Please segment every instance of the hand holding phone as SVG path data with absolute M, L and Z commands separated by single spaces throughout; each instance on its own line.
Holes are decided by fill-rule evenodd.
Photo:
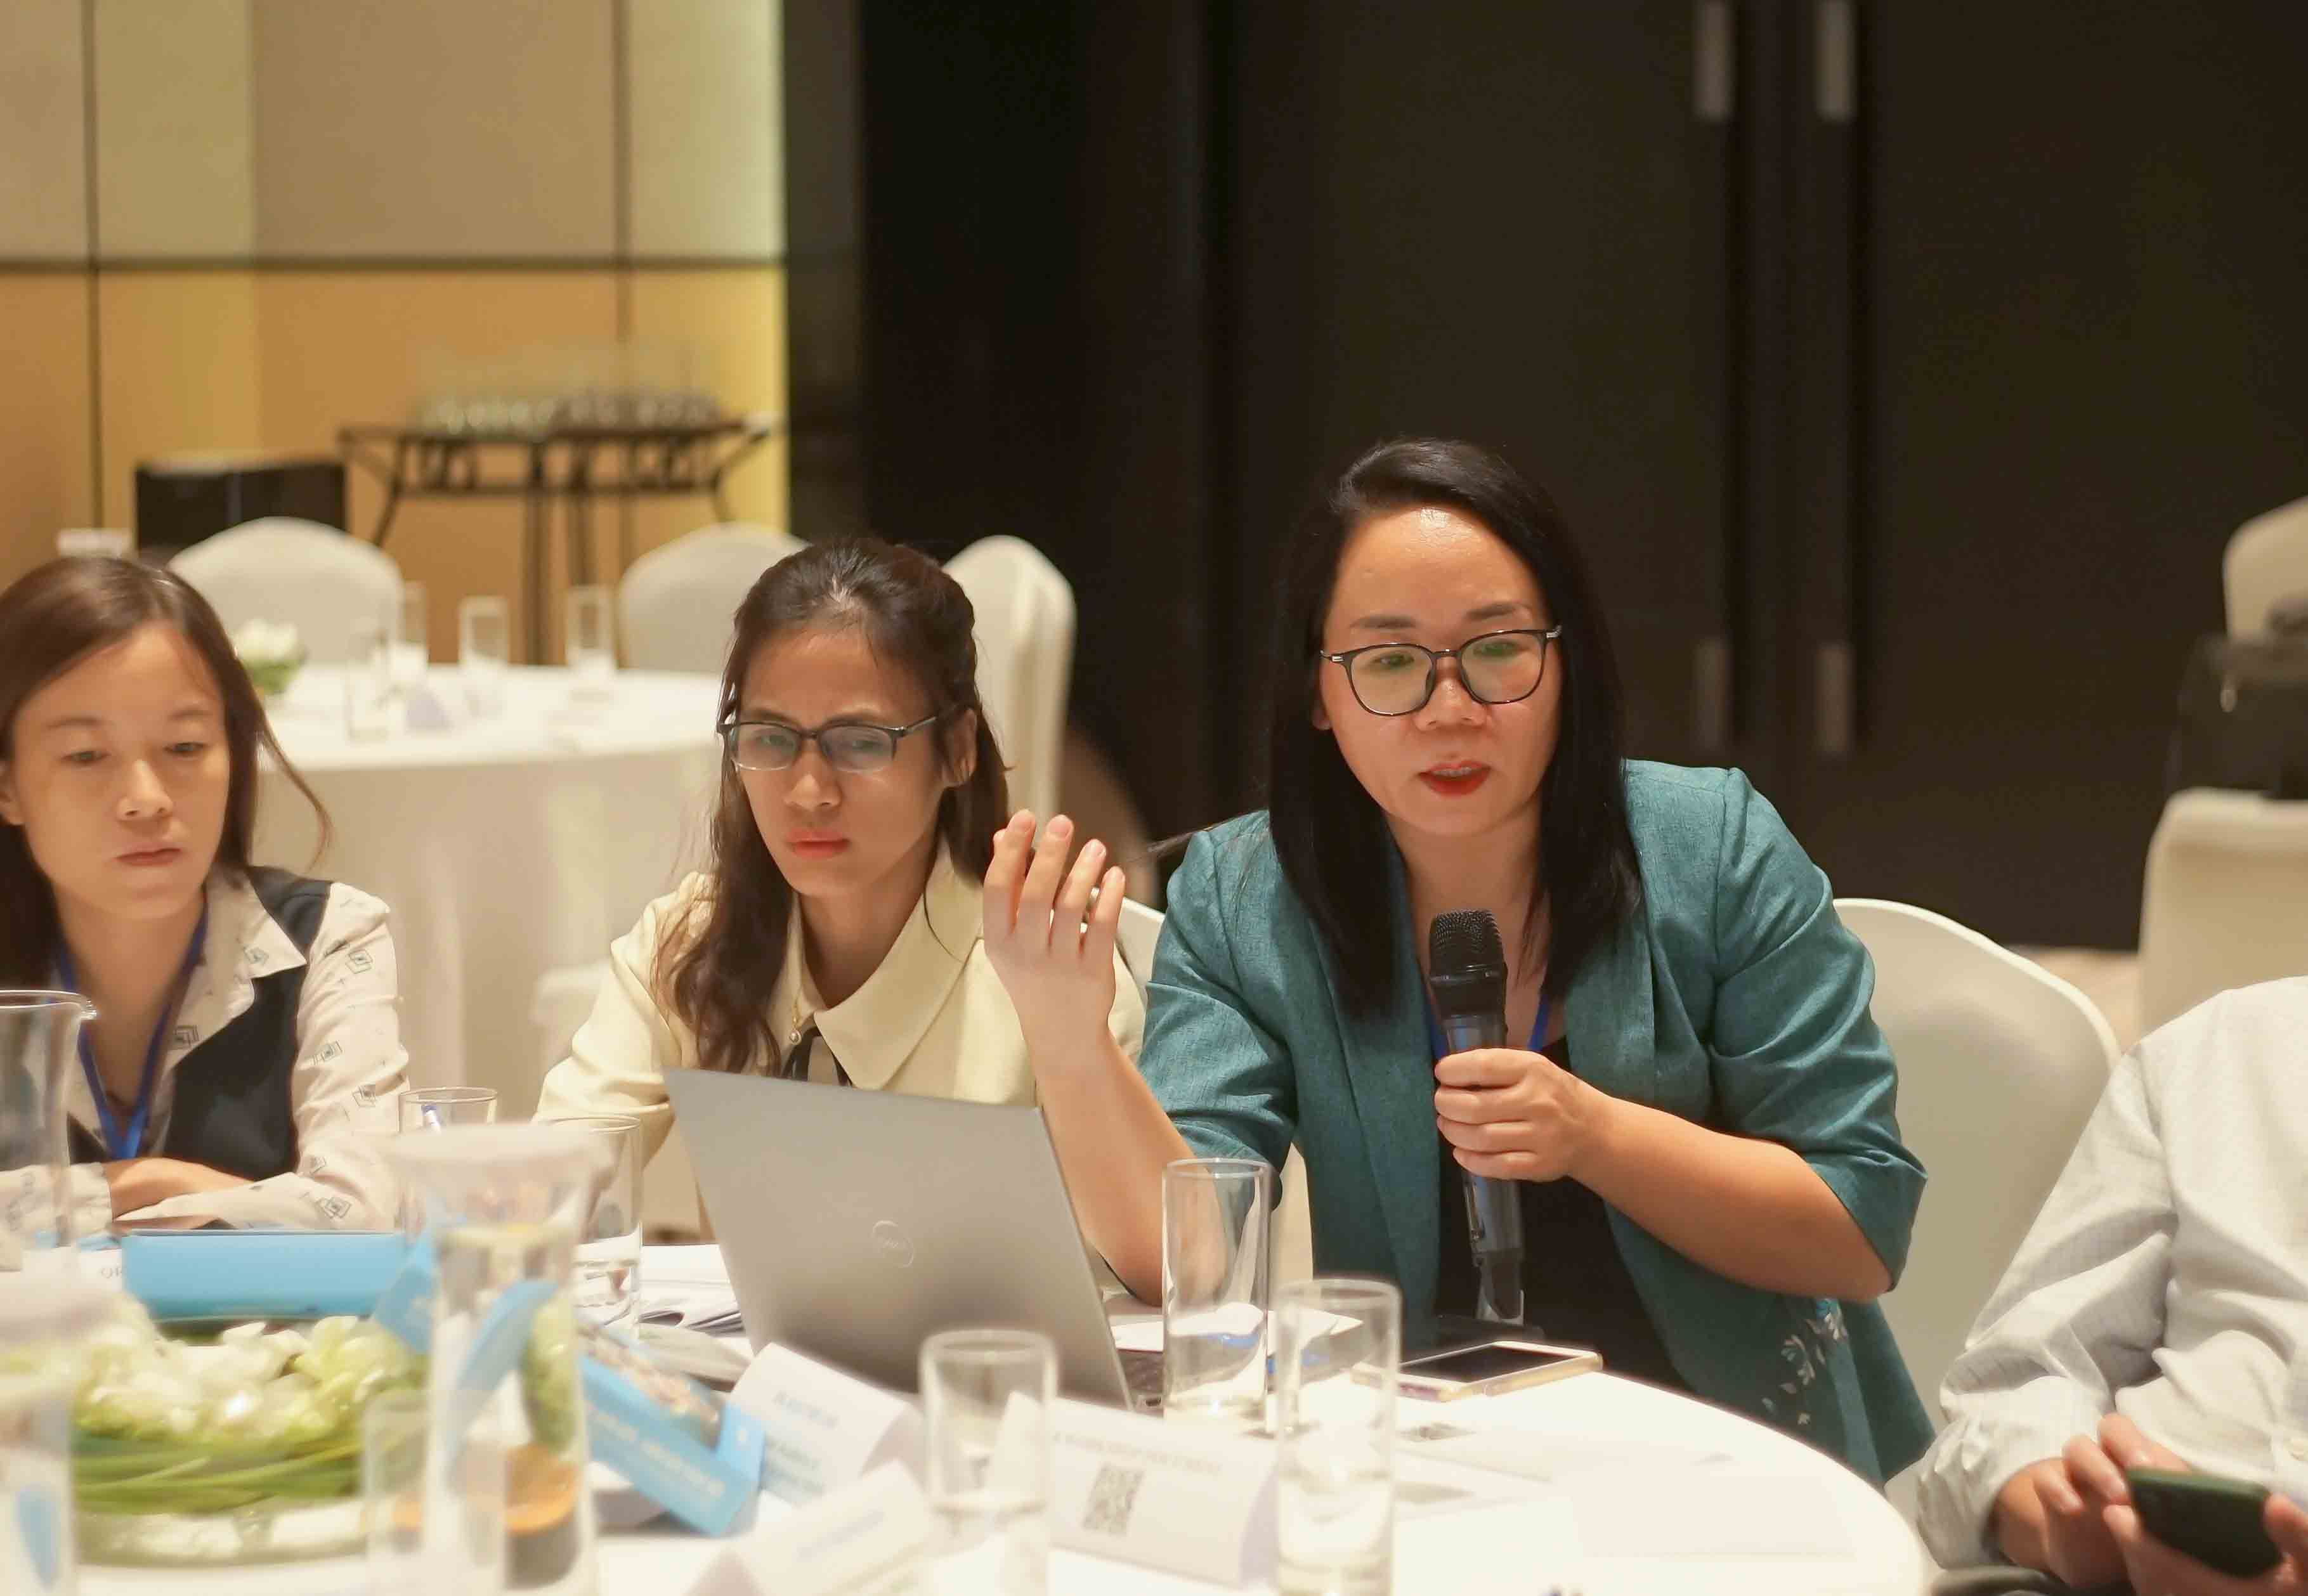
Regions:
M 2134 1467 L 2124 1472 L 2133 1507 L 2146 1532 L 2157 1540 L 2217 1571 L 2238 1578 L 2255 1578 L 2275 1567 L 2282 1555 L 2264 1526 L 2269 1491 L 2248 1481 L 2194 1472 Z

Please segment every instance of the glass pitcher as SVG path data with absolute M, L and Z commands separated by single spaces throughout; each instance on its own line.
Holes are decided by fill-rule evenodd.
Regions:
M 71 992 L 50 991 L 0 991 L 0 1279 L 13 1272 L 70 1266 L 75 1243 L 70 1192 L 65 1094 L 69 1070 L 77 1060 L 80 1033 L 96 1011 L 85 1000 Z
M 89 1281 L 31 1279 L 21 1273 L 0 1275 L 0 1591 L 33 1596 L 69 1596 L 76 1589 L 69 1415 L 81 1376 L 81 1349 L 103 1321 L 113 1292 Z
M 496 1589 L 548 1596 L 593 1596 L 595 1528 L 571 1284 L 574 1255 L 598 1186 L 607 1172 L 606 1145 L 581 1130 L 546 1124 L 458 1126 L 391 1141 L 387 1150 L 422 1218 L 434 1261 L 425 1503 L 426 1562 L 445 1576 L 426 1587 L 440 1596 Z M 504 1455 L 502 1558 L 456 1544 L 459 1480 L 469 1477 L 469 1445 Z

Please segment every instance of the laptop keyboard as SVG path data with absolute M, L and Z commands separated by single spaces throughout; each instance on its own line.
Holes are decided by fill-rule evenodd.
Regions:
M 1118 1352 L 1132 1410 L 1158 1411 L 1163 1393 L 1163 1354 L 1159 1351 L 1122 1350 Z

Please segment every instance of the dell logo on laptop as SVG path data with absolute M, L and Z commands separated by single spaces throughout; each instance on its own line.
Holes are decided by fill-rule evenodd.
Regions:
M 891 1221 L 883 1220 L 874 1224 L 870 1233 L 875 1250 L 895 1268 L 909 1268 L 915 1260 L 915 1246 L 902 1230 Z

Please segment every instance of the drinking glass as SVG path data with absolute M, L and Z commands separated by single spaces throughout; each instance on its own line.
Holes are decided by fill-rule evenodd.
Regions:
M 937 1334 L 925 1340 L 919 1357 L 919 1385 L 925 1420 L 925 1480 L 928 1500 L 943 1528 L 936 1557 L 936 1586 L 1017 1596 L 1043 1596 L 1046 1592 L 1051 1407 L 1055 1396 L 1056 1352 L 1049 1338 L 1028 1330 L 965 1329 Z
M 133 532 L 128 529 L 97 528 L 62 528 L 56 535 L 56 549 L 59 556 L 103 557 L 133 560 L 135 556 L 135 540 Z
M 60 991 L 0 990 L 0 1281 L 17 1272 L 70 1268 L 75 1257 L 65 1106 L 70 1070 L 75 1062 L 81 1029 L 94 1015 L 93 1007 L 77 994 Z
M 470 1446 L 503 1447 L 504 1589 L 547 1596 L 591 1596 L 596 1588 L 595 1523 L 571 1280 L 576 1244 L 609 1152 L 603 1140 L 564 1126 L 529 1123 L 452 1126 L 431 1133 L 399 1136 L 386 1145 L 387 1154 L 422 1214 L 423 1235 L 434 1259 L 423 1534 L 427 1549 L 458 1534 L 464 1521 L 465 1457 Z
M 470 1086 L 407 1088 L 398 1096 L 400 1131 L 439 1130 L 452 1125 L 490 1124 L 495 1120 L 498 1094 L 492 1088 Z
M 574 1287 L 579 1314 L 597 1324 L 616 1322 L 633 1312 L 640 1289 L 642 1239 L 642 1121 L 630 1116 L 570 1117 L 551 1121 L 602 1137 L 610 1145 L 612 1161 L 577 1248 Z
M 1187 1159 L 1167 1164 L 1163 1178 L 1164 1416 L 1251 1433 L 1264 1428 L 1267 1391 L 1267 1331 L 1272 1169 L 1262 1162 L 1235 1159 Z
M 360 622 L 353 626 L 349 653 L 343 670 L 347 734 L 355 741 L 374 741 L 390 736 L 395 729 L 394 645 L 391 628 L 375 622 Z
M 452 1505 L 452 1515 L 444 1525 L 428 1515 L 426 1466 L 432 1429 L 427 1394 L 402 1389 L 374 1396 L 362 1412 L 362 1478 L 369 1596 L 403 1596 L 418 1591 L 431 1596 L 495 1596 L 505 1588 L 505 1458 L 495 1428 L 478 1420 L 465 1431 L 458 1452 L 435 1460 L 446 1477 L 440 1497 Z
M 580 586 L 570 588 L 565 596 L 565 663 L 573 674 L 578 697 L 599 697 L 607 694 L 616 669 L 609 591 L 605 586 Z
M 1390 1282 L 1350 1277 L 1321 1277 L 1288 1283 L 1279 1292 L 1274 1318 L 1279 1467 L 1277 1500 L 1278 1588 L 1286 1596 L 1386 1596 L 1392 1587 L 1396 1414 L 1402 1298 Z
M 393 674 L 396 682 L 405 685 L 422 680 L 429 660 L 429 625 L 426 590 L 422 582 L 403 581 L 401 588 L 398 628 L 393 656 Z
M 77 1586 L 69 1416 L 82 1368 L 82 1350 L 105 1319 L 115 1293 L 93 1282 L 30 1278 L 20 1273 L 0 1274 L 0 1592 L 40 1596 L 72 1596 Z
M 495 595 L 467 597 L 459 605 L 459 665 L 469 708 L 477 716 L 495 716 L 504 711 L 511 650 L 510 618 L 506 600 Z

